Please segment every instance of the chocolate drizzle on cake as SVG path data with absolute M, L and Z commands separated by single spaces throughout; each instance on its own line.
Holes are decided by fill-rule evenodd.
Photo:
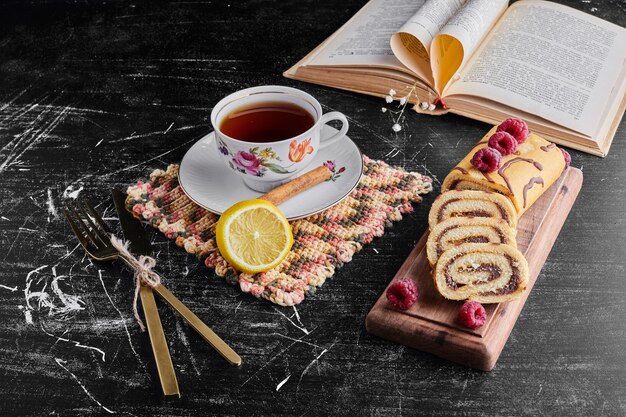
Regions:
M 468 173 L 469 172 L 465 169 L 461 167 L 457 166 L 458 167 L 455 167 L 451 170 L 456 170 L 460 171 L 463 175 L 467 175 Z
M 538 162 L 530 158 L 517 157 L 510 160 L 505 163 L 498 169 L 498 173 L 504 180 L 507 186 L 511 193 L 513 193 L 512 185 L 511 184 L 509 178 L 505 175 L 505 171 L 512 165 L 519 162 L 525 162 L 533 164 L 539 171 L 543 171 L 543 166 Z
M 557 146 L 553 143 L 551 143 L 548 145 L 540 146 L 540 149 L 545 152 L 549 152 L 552 149 L 556 147 Z
M 527 192 L 536 184 L 540 184 L 544 187 L 544 181 L 542 177 L 534 177 L 530 179 L 530 180 L 523 188 L 523 207 L 526 208 L 527 202 Z
M 495 183 L 495 182 L 491 176 L 490 176 L 488 172 L 486 172 L 480 171 L 485 178 L 486 179 L 491 183 Z

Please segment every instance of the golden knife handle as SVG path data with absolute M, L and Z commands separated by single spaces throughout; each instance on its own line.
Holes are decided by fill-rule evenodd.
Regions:
M 140 289 L 140 295 L 146 323 L 153 352 L 164 396 L 167 398 L 181 398 L 176 376 L 166 340 L 155 301 L 153 291 L 149 286 L 142 285 Z
M 241 365 L 241 357 L 231 348 L 216 334 L 199 318 L 167 289 L 161 283 L 153 288 L 165 301 L 181 315 L 194 330 L 220 354 L 223 358 L 233 366 L 237 366 Z

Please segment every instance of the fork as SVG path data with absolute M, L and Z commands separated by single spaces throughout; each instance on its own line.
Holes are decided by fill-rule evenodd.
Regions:
M 127 262 L 112 245 L 110 239 L 111 230 L 92 206 L 83 201 L 83 208 L 78 203 L 78 210 L 73 208 L 74 214 L 82 228 L 78 227 L 76 221 L 70 217 L 66 208 L 65 213 L 72 228 L 84 248 L 94 259 L 103 260 L 112 260 L 119 259 Z M 228 362 L 235 367 L 241 365 L 241 357 L 231 348 L 182 302 L 176 297 L 162 284 L 147 288 L 153 290 L 171 307 L 208 343 Z M 85 232 L 89 239 L 85 239 Z M 95 233 L 90 232 L 90 227 Z
M 122 260 L 126 262 L 125 258 L 121 257 L 119 251 L 113 247 L 108 236 L 111 231 L 103 220 L 89 204 L 85 203 L 68 208 L 64 208 L 64 213 L 72 230 L 87 253 L 93 258 L 100 261 L 115 260 Z M 164 332 L 151 287 L 142 284 L 139 291 L 149 336 L 163 393 L 166 398 L 180 398 L 180 392 Z M 86 211 L 89 211 L 96 223 L 92 219 Z

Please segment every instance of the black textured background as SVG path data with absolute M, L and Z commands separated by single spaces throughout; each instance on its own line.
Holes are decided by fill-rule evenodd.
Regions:
M 206 415 L 509 415 L 610 416 L 626 414 L 626 263 L 624 205 L 626 197 L 626 126 L 622 123 L 608 158 L 602 159 L 572 151 L 573 165 L 585 171 L 583 190 L 542 272 L 494 371 L 485 374 L 368 335 L 363 328 L 365 315 L 425 229 L 428 208 L 445 175 L 489 126 L 452 115 L 438 118 L 407 113 L 402 132 L 393 133 L 389 116 L 380 112 L 384 100 L 286 80 L 280 74 L 316 46 L 356 12 L 364 1 L 303 0 L 230 2 L 210 1 L 42 1 L 2 1 L 0 16 L 0 415 L 99 415 L 108 413 L 161 416 Z M 109 187 L 126 185 L 168 164 L 178 162 L 192 143 L 210 131 L 209 112 L 220 97 L 244 87 L 273 83 L 299 87 L 319 98 L 326 111 L 340 110 L 350 117 L 350 135 L 368 156 L 435 177 L 436 189 L 423 205 L 354 258 L 318 291 L 295 309 L 277 307 L 239 292 L 160 235 L 154 235 L 159 264 L 170 289 L 240 352 L 245 364 L 236 370 L 228 365 L 162 302 L 159 306 L 183 396 L 179 402 L 164 402 L 160 395 L 147 335 L 139 332 L 131 316 L 132 283 L 128 271 L 117 264 L 92 264 L 72 236 L 59 210 L 74 197 L 89 198 L 116 225 Z M 625 1 L 573 0 L 563 2 L 623 26 L 626 22 Z

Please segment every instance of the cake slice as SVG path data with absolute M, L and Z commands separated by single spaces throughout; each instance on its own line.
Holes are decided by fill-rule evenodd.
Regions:
M 466 243 L 493 243 L 506 244 L 517 248 L 516 237 L 516 231 L 511 228 L 509 224 L 502 220 L 497 218 L 483 217 L 451 217 L 439 223 L 431 230 L 426 244 L 428 260 L 431 266 L 435 265 L 438 259 L 444 251 L 453 247 Z
M 473 300 L 482 303 L 497 303 L 510 301 L 520 297 L 525 290 L 528 280 L 529 270 L 527 262 L 523 255 L 515 247 L 504 244 L 482 243 L 467 243 L 447 249 L 438 259 L 433 276 L 436 288 L 443 297 L 453 300 Z
M 499 219 L 505 221 L 512 229 L 516 228 L 517 222 L 517 213 L 511 201 L 504 196 L 495 192 L 472 190 L 464 190 L 460 191 L 454 190 L 440 194 L 434 201 L 429 214 L 429 225 L 432 230 L 439 223 L 449 218 L 456 217 L 489 217 Z

